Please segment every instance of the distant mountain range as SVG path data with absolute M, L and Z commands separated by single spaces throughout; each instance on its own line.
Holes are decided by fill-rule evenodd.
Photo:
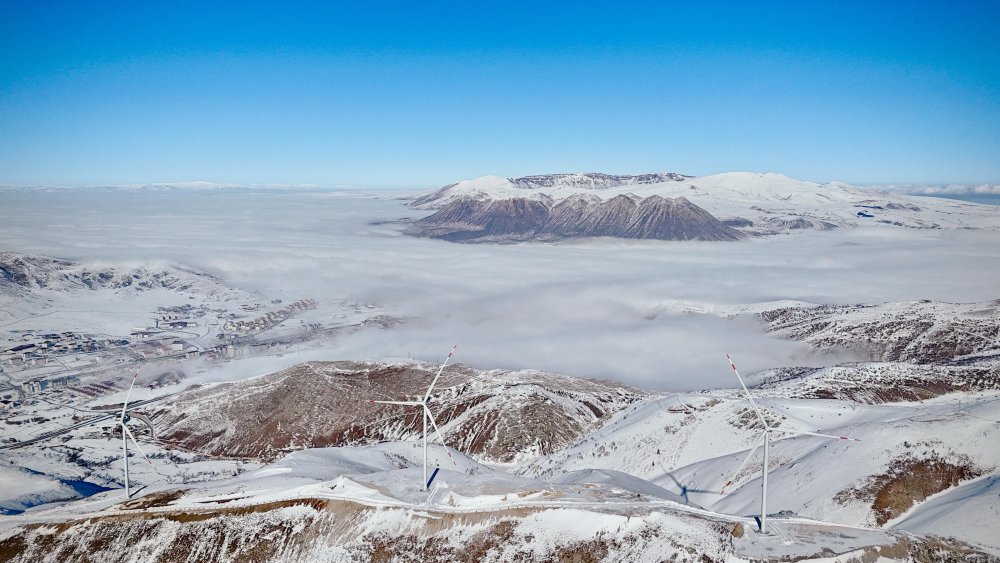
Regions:
M 674 173 L 656 173 L 626 176 L 597 173 L 540 175 L 515 178 L 489 176 L 457 182 L 413 200 L 411 208 L 438 211 L 411 224 L 409 234 L 463 242 L 547 241 L 578 237 L 611 237 L 645 239 L 728 241 L 748 236 L 763 236 L 807 230 L 822 230 L 869 225 L 917 228 L 1000 228 L 1000 209 L 960 201 L 892 194 L 836 182 L 821 184 L 793 179 L 780 174 L 739 172 L 697 177 Z

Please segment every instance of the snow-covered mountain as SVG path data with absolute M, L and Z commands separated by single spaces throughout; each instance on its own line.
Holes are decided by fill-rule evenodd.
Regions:
M 38 507 L 0 521 L 0 551 L 25 561 L 93 553 L 112 560 L 136 556 L 154 560 L 177 558 L 176 544 L 203 558 L 227 560 L 370 560 L 373 553 L 388 561 L 478 559 L 505 561 L 596 560 L 618 561 L 673 560 L 997 561 L 1000 551 L 994 524 L 1000 516 L 996 495 L 1000 462 L 1000 367 L 997 304 L 902 303 L 856 306 L 822 306 L 784 302 L 746 309 L 775 334 L 805 342 L 822 355 L 848 347 L 869 359 L 817 368 L 781 367 L 746 375 L 752 392 L 771 427 L 852 437 L 861 441 L 837 441 L 815 436 L 780 437 L 771 446 L 768 505 L 773 536 L 760 536 L 753 521 L 760 503 L 760 453 L 737 472 L 762 428 L 740 388 L 677 394 L 643 392 L 616 383 L 583 380 L 533 371 L 478 371 L 457 364 L 446 369 L 430 402 L 450 450 L 433 445 L 429 455 L 442 468 L 431 493 L 420 492 L 419 416 L 401 407 L 371 405 L 371 399 L 411 399 L 422 395 L 436 367 L 416 363 L 313 362 L 254 379 L 198 387 L 143 408 L 157 426 L 157 440 L 144 444 L 155 461 L 195 456 L 204 464 L 229 464 L 225 479 L 192 483 L 182 468 L 135 474 L 151 487 L 127 503 L 116 489 L 67 504 Z M 254 458 L 274 462 L 230 479 L 232 463 L 214 456 Z M 108 538 L 137 537 L 127 550 Z M 718 490 L 734 474 L 734 487 L 723 496 Z
M 521 199 L 557 204 L 570 197 L 582 194 L 605 200 L 628 194 L 641 198 L 657 195 L 666 198 L 685 198 L 728 225 L 748 234 L 763 235 L 792 232 L 804 229 L 826 229 L 870 225 L 922 228 L 971 228 L 1000 229 L 1000 208 L 952 200 L 902 195 L 861 188 L 838 182 L 822 184 L 794 179 L 775 173 L 734 172 L 697 177 L 674 174 L 656 174 L 628 177 L 643 179 L 630 182 L 581 182 L 576 177 L 604 176 L 594 174 L 537 176 L 525 178 L 506 178 L 490 176 L 453 183 L 410 203 L 416 209 L 442 209 L 459 199 L 481 202 Z

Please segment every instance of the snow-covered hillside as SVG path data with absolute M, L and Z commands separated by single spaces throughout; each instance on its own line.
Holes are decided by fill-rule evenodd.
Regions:
M 921 363 L 951 361 L 967 364 L 986 357 L 1000 357 L 1000 301 L 961 304 L 924 301 L 843 306 L 783 307 L 759 313 L 769 331 L 784 337 L 802 341 L 819 350 L 852 349 L 873 359 L 915 361 Z
M 570 474 L 555 482 L 542 482 L 484 470 L 470 474 L 445 470 L 428 494 L 413 487 L 414 470 L 399 467 L 395 456 L 379 448 L 337 448 L 297 452 L 270 466 L 227 481 L 182 488 L 158 487 L 129 502 L 112 492 L 96 495 L 84 502 L 40 509 L 0 521 L 0 552 L 9 561 L 58 561 L 84 559 L 163 561 L 186 560 L 240 561 L 474 561 L 529 562 L 542 561 L 677 562 L 776 560 L 990 561 L 989 553 L 962 542 L 894 531 L 853 528 L 800 520 L 778 521 L 771 536 L 758 536 L 748 518 L 718 515 L 682 504 L 679 498 L 649 483 L 612 471 Z
M 894 194 L 861 188 L 838 182 L 822 184 L 794 179 L 775 173 L 734 172 L 697 177 L 673 174 L 640 176 L 650 181 L 627 183 L 606 182 L 595 185 L 563 179 L 566 175 L 531 177 L 552 179 L 527 183 L 521 178 L 506 178 L 490 176 L 454 183 L 415 200 L 411 205 L 419 209 L 439 209 L 457 200 L 487 201 L 523 198 L 541 201 L 547 198 L 556 203 L 575 195 L 586 194 L 608 200 L 620 195 L 631 194 L 643 198 L 655 195 L 670 198 L 683 197 L 728 224 L 749 234 L 762 235 L 792 232 L 804 229 L 825 229 L 869 225 L 884 225 L 915 228 L 1000 229 L 1000 208 L 952 200 Z
M 718 309 L 715 315 L 753 314 L 776 334 L 806 342 L 820 354 L 835 353 L 855 341 L 871 360 L 808 368 L 784 366 L 745 375 L 764 416 L 780 434 L 771 444 L 768 505 L 770 535 L 760 535 L 753 520 L 760 508 L 761 452 L 737 472 L 762 427 L 734 378 L 732 387 L 679 394 L 645 392 L 611 382 L 583 380 L 537 371 L 476 370 L 457 364 L 446 368 L 429 403 L 449 447 L 430 446 L 430 463 L 441 470 L 430 492 L 421 491 L 420 418 L 402 407 L 372 405 L 371 399 L 412 400 L 423 394 L 437 366 L 410 362 L 311 362 L 261 377 L 193 388 L 135 410 L 153 420 L 157 435 L 139 434 L 156 466 L 137 465 L 133 479 L 147 488 L 127 503 L 117 488 L 72 502 L 44 504 L 0 520 L 0 551 L 18 560 L 52 560 L 94 552 L 107 559 L 139 557 L 165 561 L 179 556 L 174 544 L 201 558 L 329 561 L 408 560 L 451 561 L 464 555 L 498 561 L 598 560 L 615 561 L 789 560 L 858 561 L 998 561 L 1000 545 L 995 536 L 1000 450 L 1000 360 L 996 355 L 997 304 L 901 303 L 840 307 L 784 302 Z M 11 459 L 36 471 L 15 474 L 56 499 L 60 482 L 87 475 L 115 488 L 118 443 L 82 427 L 36 459 L 29 448 L 12 450 Z M 853 437 L 859 441 L 780 435 L 783 429 Z M 61 455 L 70 455 L 81 476 L 60 469 Z M 109 537 L 137 537 L 127 551 Z M 36 405 L 28 417 L 66 407 Z M 733 476 L 734 485 L 722 495 L 721 487 Z M 9 507 L 22 500 L 8 494 Z
M 12 294 L 21 298 L 27 292 L 42 290 L 57 292 L 69 292 L 85 290 L 125 290 L 138 292 L 159 289 L 214 295 L 233 292 L 212 275 L 168 264 L 154 270 L 147 266 L 123 267 L 116 265 L 80 263 L 62 259 L 0 251 L 0 294 Z

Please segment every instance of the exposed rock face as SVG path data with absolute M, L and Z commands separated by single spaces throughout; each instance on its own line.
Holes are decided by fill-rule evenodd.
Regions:
M 511 235 L 515 236 L 528 235 L 535 233 L 547 223 L 549 216 L 549 203 L 545 201 L 539 201 L 520 198 L 507 200 L 498 200 L 490 202 L 478 213 L 472 217 L 472 224 L 481 225 L 485 235 L 498 236 Z
M 411 234 L 456 241 L 483 242 L 542 240 L 548 241 L 576 237 L 613 237 L 638 239 L 722 241 L 740 239 L 743 235 L 721 222 L 709 213 L 682 197 L 674 199 L 652 196 L 643 199 L 633 195 L 620 195 L 605 201 L 586 193 L 569 197 L 554 205 L 550 198 L 515 198 L 483 201 L 469 198 L 457 199 L 432 215 L 417 222 Z
M 342 362 L 318 362 L 296 366 L 264 377 L 189 390 L 150 411 L 161 440 L 193 451 L 220 456 L 271 460 L 290 451 L 304 448 L 354 445 L 384 441 L 417 439 L 422 431 L 419 410 L 371 404 L 371 400 L 418 400 L 432 379 L 436 366 Z M 486 462 L 514 462 L 524 457 L 549 454 L 599 426 L 612 414 L 646 395 L 640 391 L 615 383 L 585 380 L 533 371 L 508 372 L 500 371 L 479 372 L 457 365 L 446 368 L 429 402 L 448 445 Z

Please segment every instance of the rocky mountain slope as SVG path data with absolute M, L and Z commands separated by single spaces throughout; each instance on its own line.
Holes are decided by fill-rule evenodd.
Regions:
M 364 444 L 418 439 L 422 430 L 419 410 L 371 404 L 370 400 L 414 400 L 425 392 L 437 367 L 429 365 L 337 362 L 312 362 L 259 378 L 192 389 L 162 403 L 150 412 L 162 441 L 192 451 L 218 456 L 269 460 L 302 448 Z M 448 445 L 486 463 L 512 463 L 556 451 L 601 425 L 613 413 L 645 396 L 643 392 L 615 383 L 585 380 L 533 371 L 476 371 L 456 364 L 445 369 L 429 403 Z
M 639 239 L 720 241 L 740 239 L 742 235 L 685 198 L 669 199 L 654 195 L 646 198 L 622 194 L 603 202 L 597 196 L 573 195 L 556 204 L 549 198 L 514 198 L 497 200 L 464 198 L 454 200 L 435 213 L 416 222 L 409 231 L 413 234 L 463 242 L 490 242 L 535 240 L 546 241 L 586 237 L 613 237 Z

